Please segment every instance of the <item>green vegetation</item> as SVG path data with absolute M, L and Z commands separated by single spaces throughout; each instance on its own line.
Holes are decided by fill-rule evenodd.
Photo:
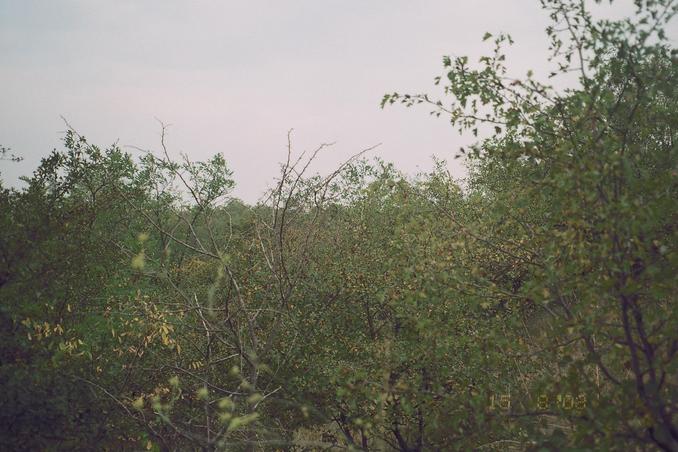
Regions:
M 635 18 L 618 21 L 595 21 L 577 0 L 541 0 L 554 23 L 548 30 L 555 77 L 576 73 L 577 87 L 558 90 L 533 78 L 508 78 L 503 50 L 512 38 L 485 34 L 495 51 L 475 64 L 465 57 L 445 58 L 441 101 L 429 95 L 388 94 L 381 104 L 425 105 L 460 129 L 485 138 L 464 152 L 469 170 L 468 180 L 454 181 L 441 161 L 432 172 L 409 178 L 384 161 L 354 157 L 328 176 L 308 174 L 308 165 L 323 146 L 308 156 L 295 157 L 292 147 L 269 198 L 252 207 L 230 197 L 233 175 L 221 155 L 204 162 L 171 161 L 163 137 L 161 151 L 134 158 L 115 146 L 101 150 L 72 129 L 66 134 L 63 151 L 53 151 L 20 190 L 0 187 L 0 404 L 0 445 L 7 450 L 151 449 L 155 450 L 678 450 L 678 254 L 678 58 L 662 32 L 678 9 L 672 0 L 638 0 Z

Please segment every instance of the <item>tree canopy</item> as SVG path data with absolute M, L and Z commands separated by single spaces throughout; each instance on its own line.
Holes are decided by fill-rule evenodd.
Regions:
M 615 21 L 593 18 L 584 1 L 540 0 L 552 23 L 547 30 L 553 68 L 549 81 L 509 75 L 504 48 L 514 43 L 509 35 L 485 33 L 493 51 L 475 62 L 464 56 L 443 58 L 443 75 L 434 79 L 441 95 L 387 93 L 381 105 L 427 106 L 431 113 L 478 137 L 477 144 L 460 151 L 470 171 L 465 181 L 452 178 L 442 160 L 428 173 L 408 177 L 390 163 L 357 154 L 328 175 L 310 174 L 309 164 L 327 145 L 298 156 L 290 135 L 288 153 L 270 195 L 253 206 L 231 197 L 235 179 L 222 155 L 200 162 L 170 158 L 163 131 L 159 149 L 131 155 L 114 146 L 102 149 L 71 128 L 65 135 L 63 148 L 46 157 L 21 189 L 0 186 L 0 380 L 0 445 L 11 450 L 147 449 L 156 450 L 678 450 L 678 291 L 676 246 L 678 235 L 678 54 L 664 34 L 678 8 L 673 0 L 637 0 L 635 16 Z M 558 89 L 557 79 L 576 75 L 576 86 Z

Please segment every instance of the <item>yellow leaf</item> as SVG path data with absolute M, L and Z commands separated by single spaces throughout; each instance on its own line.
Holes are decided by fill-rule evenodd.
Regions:
M 143 396 L 141 396 L 135 400 L 132 404 L 132 405 L 135 409 L 139 410 L 143 409 L 144 404 L 144 400 Z
M 142 270 L 145 264 L 145 256 L 143 250 L 142 252 L 138 254 L 132 259 L 131 264 L 132 268 Z
M 221 399 L 220 400 L 218 404 L 218 405 L 220 409 L 229 410 L 233 408 L 234 404 L 231 398 L 230 397 L 226 397 Z
M 209 396 L 209 392 L 207 388 L 205 387 L 201 387 L 196 393 L 197 397 L 199 400 L 203 400 L 207 398 Z
M 247 402 L 250 404 L 255 404 L 262 400 L 263 398 L 263 396 L 262 395 L 258 393 L 255 393 L 248 397 Z

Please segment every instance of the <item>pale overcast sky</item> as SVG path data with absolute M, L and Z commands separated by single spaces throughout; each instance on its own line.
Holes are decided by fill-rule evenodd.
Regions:
M 537 0 L 288 0 L 265 1 L 131 0 L 101 1 L 91 0 L 0 0 L 0 143 L 26 158 L 20 165 L 0 162 L 1 178 L 12 185 L 19 175 L 31 172 L 42 157 L 61 144 L 64 117 L 92 142 L 104 146 L 114 143 L 157 149 L 160 131 L 155 118 L 171 124 L 167 141 L 173 153 L 185 152 L 194 160 L 222 152 L 234 171 L 237 184 L 235 195 L 254 202 L 272 181 L 285 154 L 287 129 L 294 128 L 295 150 L 311 149 L 321 142 L 337 142 L 320 160 L 317 168 L 324 172 L 360 149 L 383 142 L 376 154 L 410 173 L 430 168 L 431 154 L 448 159 L 454 175 L 463 176 L 463 168 L 452 158 L 458 147 L 471 139 L 458 136 L 446 120 L 429 117 L 427 109 L 378 108 L 385 92 L 434 92 L 432 78 L 442 73 L 442 55 L 467 55 L 476 58 L 490 49 L 480 41 L 485 31 L 511 33 L 517 43 L 510 54 L 510 66 L 518 76 L 533 68 L 537 75 L 547 73 L 544 29 L 548 21 Z M 619 1 L 615 13 L 629 12 L 630 1 Z

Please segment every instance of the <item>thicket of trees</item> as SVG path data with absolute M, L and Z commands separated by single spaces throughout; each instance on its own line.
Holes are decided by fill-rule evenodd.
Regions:
M 382 104 L 429 105 L 434 113 L 484 138 L 466 151 L 469 179 L 456 182 L 440 161 L 433 172 L 408 178 L 390 164 L 357 155 L 328 176 L 308 174 L 309 163 L 322 148 L 297 158 L 292 146 L 270 197 L 251 207 L 229 196 L 235 180 L 221 155 L 204 162 L 172 161 L 165 147 L 164 128 L 160 151 L 135 158 L 115 146 L 102 150 L 71 129 L 65 136 L 64 150 L 51 153 L 20 190 L 0 186 L 0 440 L 3 449 L 294 450 L 678 450 L 678 292 L 676 242 L 678 231 L 678 58 L 663 33 L 678 8 L 672 0 L 636 0 L 637 15 L 621 21 L 595 21 L 579 0 L 541 0 L 554 25 L 548 29 L 555 76 L 576 72 L 578 87 L 560 91 L 533 78 L 508 78 L 503 50 L 511 37 L 484 35 L 496 48 L 476 64 L 464 57 L 444 58 L 445 74 L 435 80 L 444 90 L 442 101 L 427 95 L 388 94 Z

